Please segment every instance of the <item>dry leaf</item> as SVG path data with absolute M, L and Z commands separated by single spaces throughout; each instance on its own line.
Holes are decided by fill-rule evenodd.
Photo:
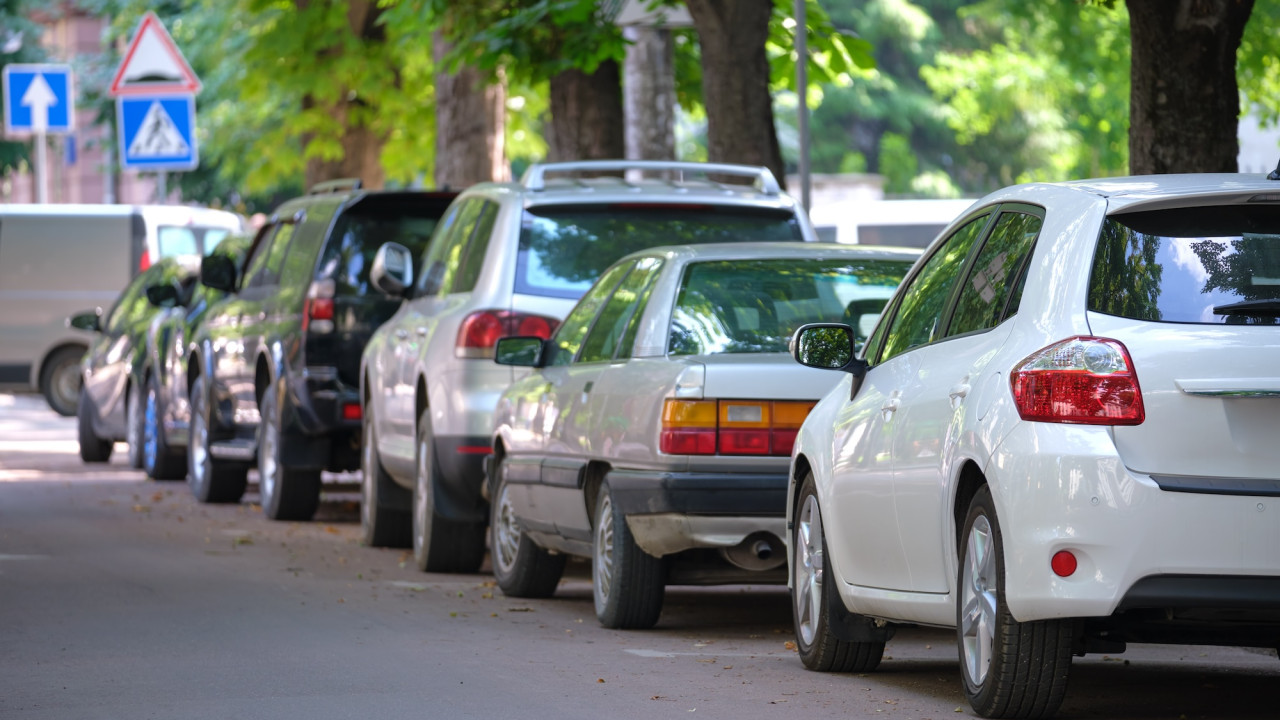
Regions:
M 605 683 L 605 680 L 602 678 L 598 678 L 597 681 L 597 683 Z
M 325 532 L 332 534 L 339 534 L 340 531 L 334 526 L 329 525 L 325 527 Z
M 796 643 L 792 641 L 786 641 L 784 644 L 785 649 L 793 651 L 797 649 Z
M 138 504 L 132 506 L 132 511 L 143 513 L 150 512 L 151 508 L 150 506 Z

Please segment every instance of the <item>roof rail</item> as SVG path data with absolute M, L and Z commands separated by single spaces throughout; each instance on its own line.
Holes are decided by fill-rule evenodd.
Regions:
M 353 191 L 361 188 L 362 184 L 360 178 L 340 178 L 315 184 L 308 191 L 308 195 L 328 194 Z
M 777 195 L 782 192 L 774 175 L 767 167 L 736 164 L 646 160 L 589 160 L 583 161 L 535 164 L 530 166 L 521 178 L 521 185 L 532 192 L 546 189 L 545 176 L 551 173 L 571 173 L 637 170 L 650 171 L 664 171 L 702 175 L 728 175 L 753 179 L 753 186 L 762 194 Z

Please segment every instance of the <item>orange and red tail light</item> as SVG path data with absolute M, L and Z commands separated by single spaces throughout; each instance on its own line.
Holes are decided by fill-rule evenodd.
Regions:
M 800 425 L 816 403 L 812 401 L 702 400 L 666 399 L 663 411 L 659 448 L 665 454 L 690 455 L 729 455 L 790 456 Z

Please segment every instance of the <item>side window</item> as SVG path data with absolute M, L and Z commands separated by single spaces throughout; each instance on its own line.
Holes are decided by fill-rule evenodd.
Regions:
M 453 221 L 445 233 L 433 241 L 424 262 L 424 282 L 429 277 L 434 279 L 425 287 L 425 291 L 453 292 L 467 242 L 475 228 L 485 204 L 483 200 L 478 198 L 470 198 L 463 202 L 458 215 Z
M 635 263 L 628 263 L 615 266 L 603 275 L 600 279 L 582 298 L 569 314 L 552 339 L 552 349 L 545 365 L 550 366 L 568 365 L 577 354 L 590 327 L 597 313 L 623 277 Z
M 901 294 L 898 307 L 885 335 L 880 360 L 885 361 L 911 348 L 929 343 L 934 339 L 959 272 L 975 241 L 987 223 L 988 214 L 972 220 L 957 230 L 928 260 Z
M 262 235 L 251 249 L 251 254 L 245 259 L 245 268 L 242 279 L 241 287 L 247 286 L 248 279 L 261 274 L 264 270 L 269 252 L 275 236 L 283 225 L 277 223 L 276 225 L 263 228 L 260 232 Z
M 250 262 L 243 287 L 258 287 L 278 284 L 282 264 L 291 239 L 297 226 L 293 223 L 285 224 L 281 223 L 270 238 L 265 239 Z
M 1037 215 L 1021 212 L 1002 212 L 979 254 L 961 290 L 959 298 L 947 335 L 951 336 L 988 329 L 996 326 L 1002 320 L 1011 289 L 1020 289 L 1020 285 L 1016 286 L 1019 271 L 1033 246 L 1042 224 L 1042 219 Z
M 637 262 L 634 270 L 627 275 L 607 302 L 584 340 L 578 362 L 596 362 L 612 360 L 619 347 L 619 341 L 638 312 L 641 298 L 656 276 L 662 261 L 658 258 L 643 258 Z
M 473 290 L 481 272 L 485 256 L 496 220 L 499 208 L 497 204 L 489 201 L 481 201 L 478 220 L 469 240 L 465 245 L 463 256 L 452 283 L 447 291 L 452 293 L 469 292 Z
M 121 294 L 103 324 L 105 335 L 121 335 L 131 323 L 136 315 L 149 304 L 145 294 L 145 288 L 159 279 L 157 272 L 149 271 L 141 274 L 134 278 Z

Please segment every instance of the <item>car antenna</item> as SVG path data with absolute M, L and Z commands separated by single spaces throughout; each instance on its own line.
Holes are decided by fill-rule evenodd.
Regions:
M 1273 181 L 1280 180 L 1280 163 L 1278 163 L 1276 169 L 1272 171 L 1267 175 L 1267 179 Z

